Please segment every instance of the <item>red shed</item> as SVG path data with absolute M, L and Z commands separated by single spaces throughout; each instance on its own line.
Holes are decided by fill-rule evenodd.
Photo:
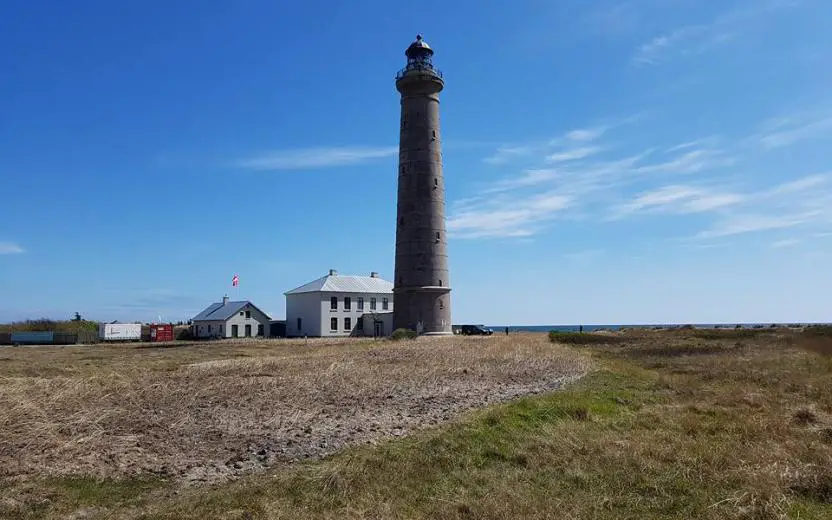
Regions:
M 150 327 L 150 342 L 159 342 L 174 341 L 174 328 L 172 324 L 152 324 Z

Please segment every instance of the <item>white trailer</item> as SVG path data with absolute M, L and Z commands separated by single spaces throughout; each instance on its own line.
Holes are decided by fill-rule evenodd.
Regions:
M 117 323 L 109 324 L 101 323 L 99 330 L 99 338 L 104 341 L 126 341 L 141 340 L 141 324 L 123 324 Z

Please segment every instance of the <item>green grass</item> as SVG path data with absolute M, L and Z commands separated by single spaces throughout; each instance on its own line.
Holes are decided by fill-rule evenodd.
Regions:
M 738 342 L 735 337 L 711 339 L 662 331 L 624 344 L 597 344 L 581 350 L 593 356 L 600 368 L 563 391 L 524 399 L 469 414 L 459 422 L 375 447 L 351 449 L 321 461 L 278 468 L 230 484 L 180 490 L 173 485 L 96 483 L 82 480 L 49 483 L 62 508 L 49 505 L 30 517 L 60 518 L 63 511 L 97 505 L 90 518 L 198 519 L 209 518 L 403 518 L 496 519 L 533 518 L 662 519 L 695 518 L 718 519 L 832 518 L 832 357 L 799 348 L 801 339 L 761 333 Z

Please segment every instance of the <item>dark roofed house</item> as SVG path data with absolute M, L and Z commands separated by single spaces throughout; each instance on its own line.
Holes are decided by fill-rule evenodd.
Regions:
M 269 335 L 270 317 L 249 301 L 229 301 L 228 297 L 224 297 L 222 301 L 212 304 L 192 319 L 194 337 L 203 338 L 263 337 Z

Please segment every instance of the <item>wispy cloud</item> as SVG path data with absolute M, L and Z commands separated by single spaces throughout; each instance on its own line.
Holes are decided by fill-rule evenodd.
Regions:
M 656 211 L 683 214 L 705 212 L 737 204 L 743 201 L 744 197 L 739 194 L 714 191 L 695 187 L 679 185 L 671 185 L 641 194 L 632 201 L 619 207 L 614 211 L 613 218 L 620 218 L 641 211 Z
M 770 244 L 770 248 L 777 249 L 791 247 L 799 244 L 801 240 L 795 239 L 785 239 L 783 240 L 776 241 Z
M 537 148 L 534 146 L 500 146 L 492 155 L 485 158 L 484 162 L 491 164 L 503 164 L 510 161 L 511 159 L 532 153 Z
M 823 226 L 832 222 L 832 210 L 826 190 L 817 188 L 830 181 L 829 176 L 820 174 L 808 176 L 749 194 L 743 197 L 742 204 L 737 208 L 725 213 L 709 228 L 699 233 L 695 238 L 712 238 L 789 228 L 800 226 Z
M 519 144 L 505 144 L 500 146 L 489 156 L 485 157 L 483 161 L 490 164 L 505 164 L 515 159 L 539 154 L 550 153 L 560 147 L 562 153 L 567 154 L 571 151 L 580 150 L 585 152 L 589 150 L 593 153 L 597 151 L 586 145 L 599 138 L 613 126 L 631 121 L 636 116 L 632 116 L 617 123 L 607 125 L 575 129 L 568 131 L 557 137 L 547 140 L 542 140 Z
M 771 15 L 780 10 L 792 7 L 798 3 L 794 0 L 759 0 L 736 9 L 727 11 L 707 22 L 682 26 L 652 38 L 638 47 L 633 57 L 635 63 L 645 65 L 653 65 L 675 56 L 682 56 L 702 53 L 725 45 L 739 38 L 763 23 L 773 19 Z
M 609 127 L 603 126 L 583 129 L 577 129 L 567 132 L 564 137 L 571 141 L 586 142 L 595 140 L 602 136 L 607 131 Z
M 459 207 L 447 221 L 447 228 L 451 237 L 461 238 L 527 237 L 537 232 L 539 223 L 555 218 L 558 213 L 569 206 L 571 199 L 558 192 L 527 196 L 522 198 L 504 197 L 493 199 L 480 199 Z
M 4 255 L 19 254 L 25 253 L 25 249 L 24 249 L 19 245 L 13 242 L 0 241 L 0 255 Z
M 758 136 L 759 141 L 764 147 L 769 149 L 785 147 L 804 140 L 824 138 L 832 138 L 832 116 L 827 116 L 819 117 L 815 117 L 796 121 L 795 120 L 783 121 Z
M 237 166 L 248 169 L 263 171 L 309 169 L 354 165 L 377 159 L 392 157 L 398 153 L 398 147 L 321 147 L 292 150 L 284 150 L 276 151 L 238 161 Z
M 732 163 L 733 159 L 726 157 L 722 151 L 718 150 L 704 148 L 691 150 L 669 160 L 642 166 L 636 170 L 641 173 L 695 173 L 703 170 L 720 166 L 726 166 Z
M 546 160 L 551 163 L 558 162 L 563 162 L 584 159 L 601 151 L 601 147 L 582 147 L 573 149 L 557 152 L 548 156 Z
M 789 228 L 807 223 L 813 215 L 806 214 L 775 216 L 756 214 L 743 214 L 729 217 L 717 222 L 713 227 L 697 234 L 695 238 L 712 238 L 729 236 L 755 232 Z

